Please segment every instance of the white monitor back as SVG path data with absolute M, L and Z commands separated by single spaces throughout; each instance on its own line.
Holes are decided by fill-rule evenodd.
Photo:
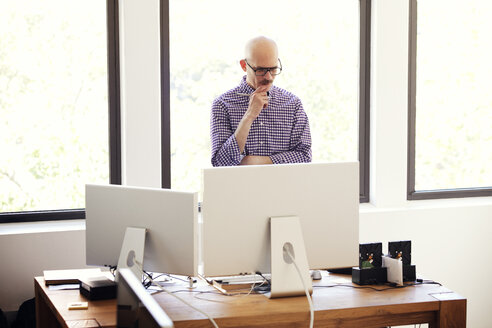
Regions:
M 197 276 L 198 254 L 198 218 L 197 193 L 181 192 L 163 189 L 121 186 L 117 185 L 95 185 L 87 184 L 86 189 L 86 259 L 87 265 L 107 266 L 116 266 L 118 261 L 125 231 L 127 227 L 138 227 L 147 229 L 144 258 L 144 269 L 149 271 L 170 273 L 193 276 Z
M 359 225 L 359 162 L 344 162 L 342 163 L 318 163 L 208 168 L 203 170 L 203 190 L 201 240 L 202 246 L 200 274 L 207 276 L 230 275 L 254 272 L 270 272 L 270 236 L 269 217 L 296 216 L 300 218 L 308 263 L 310 269 L 319 269 L 349 267 L 358 265 Z

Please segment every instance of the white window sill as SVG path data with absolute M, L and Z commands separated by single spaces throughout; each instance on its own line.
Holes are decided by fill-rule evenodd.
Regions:
M 85 230 L 85 220 L 81 219 L 75 220 L 53 221 L 30 222 L 14 223 L 5 223 L 0 225 L 0 235 L 16 235 L 32 233 L 55 232 L 68 231 Z
M 406 201 L 402 206 L 384 207 L 379 207 L 370 203 L 363 203 L 359 205 L 359 214 L 370 213 L 395 212 L 429 209 L 445 209 L 454 208 L 492 206 L 492 197 L 469 197 L 471 198 L 447 199 Z M 17 235 L 33 233 L 55 232 L 70 231 L 85 230 L 85 220 L 82 219 L 78 220 L 52 221 L 16 223 L 6 223 L 0 225 L 0 235 Z
M 376 205 L 369 203 L 362 203 L 359 207 L 359 213 L 395 212 L 430 209 L 443 209 L 456 208 L 492 206 L 492 197 L 471 197 L 467 198 L 438 199 L 428 200 L 418 200 L 406 201 L 400 205 L 379 207 Z

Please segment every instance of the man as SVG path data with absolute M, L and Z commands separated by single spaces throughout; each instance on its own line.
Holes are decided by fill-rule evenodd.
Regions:
M 213 101 L 211 114 L 212 166 L 250 165 L 311 162 L 311 139 L 308 119 L 299 98 L 287 91 L 272 85 L 276 75 L 280 74 L 282 68 L 276 44 L 273 40 L 263 37 L 258 37 L 249 41 L 245 48 L 245 58 L 240 61 L 241 67 L 246 73 L 239 86 L 226 92 Z

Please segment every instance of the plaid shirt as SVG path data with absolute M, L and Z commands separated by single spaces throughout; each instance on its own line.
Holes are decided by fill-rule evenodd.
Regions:
M 311 138 L 308 118 L 304 110 L 300 99 L 291 93 L 275 86 L 270 89 L 269 94 L 270 99 L 268 105 L 254 121 L 249 132 L 243 154 L 241 154 L 234 133 L 247 109 L 249 104 L 249 97 L 236 94 L 241 93 L 251 94 L 255 90 L 246 83 L 246 76 L 244 76 L 239 86 L 226 92 L 214 100 L 211 112 L 211 120 L 212 166 L 231 166 L 238 165 L 244 156 L 248 155 L 269 156 L 274 164 L 311 162 Z

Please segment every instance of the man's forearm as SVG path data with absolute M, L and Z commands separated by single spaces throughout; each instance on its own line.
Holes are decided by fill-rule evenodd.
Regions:
M 241 120 L 235 132 L 234 133 L 241 153 L 243 153 L 249 132 L 254 120 L 259 116 L 262 110 L 268 106 L 268 100 L 269 100 L 267 91 L 269 87 L 264 85 L 257 88 L 250 96 L 249 101 L 248 108 Z
M 243 118 L 240 122 L 234 134 L 238 144 L 240 151 L 241 155 L 244 152 L 245 146 L 250 129 L 253 121 L 249 119 L 243 117 Z
M 261 156 L 250 155 L 246 156 L 241 160 L 240 165 L 256 165 L 273 164 L 272 160 L 271 159 L 269 156 Z

